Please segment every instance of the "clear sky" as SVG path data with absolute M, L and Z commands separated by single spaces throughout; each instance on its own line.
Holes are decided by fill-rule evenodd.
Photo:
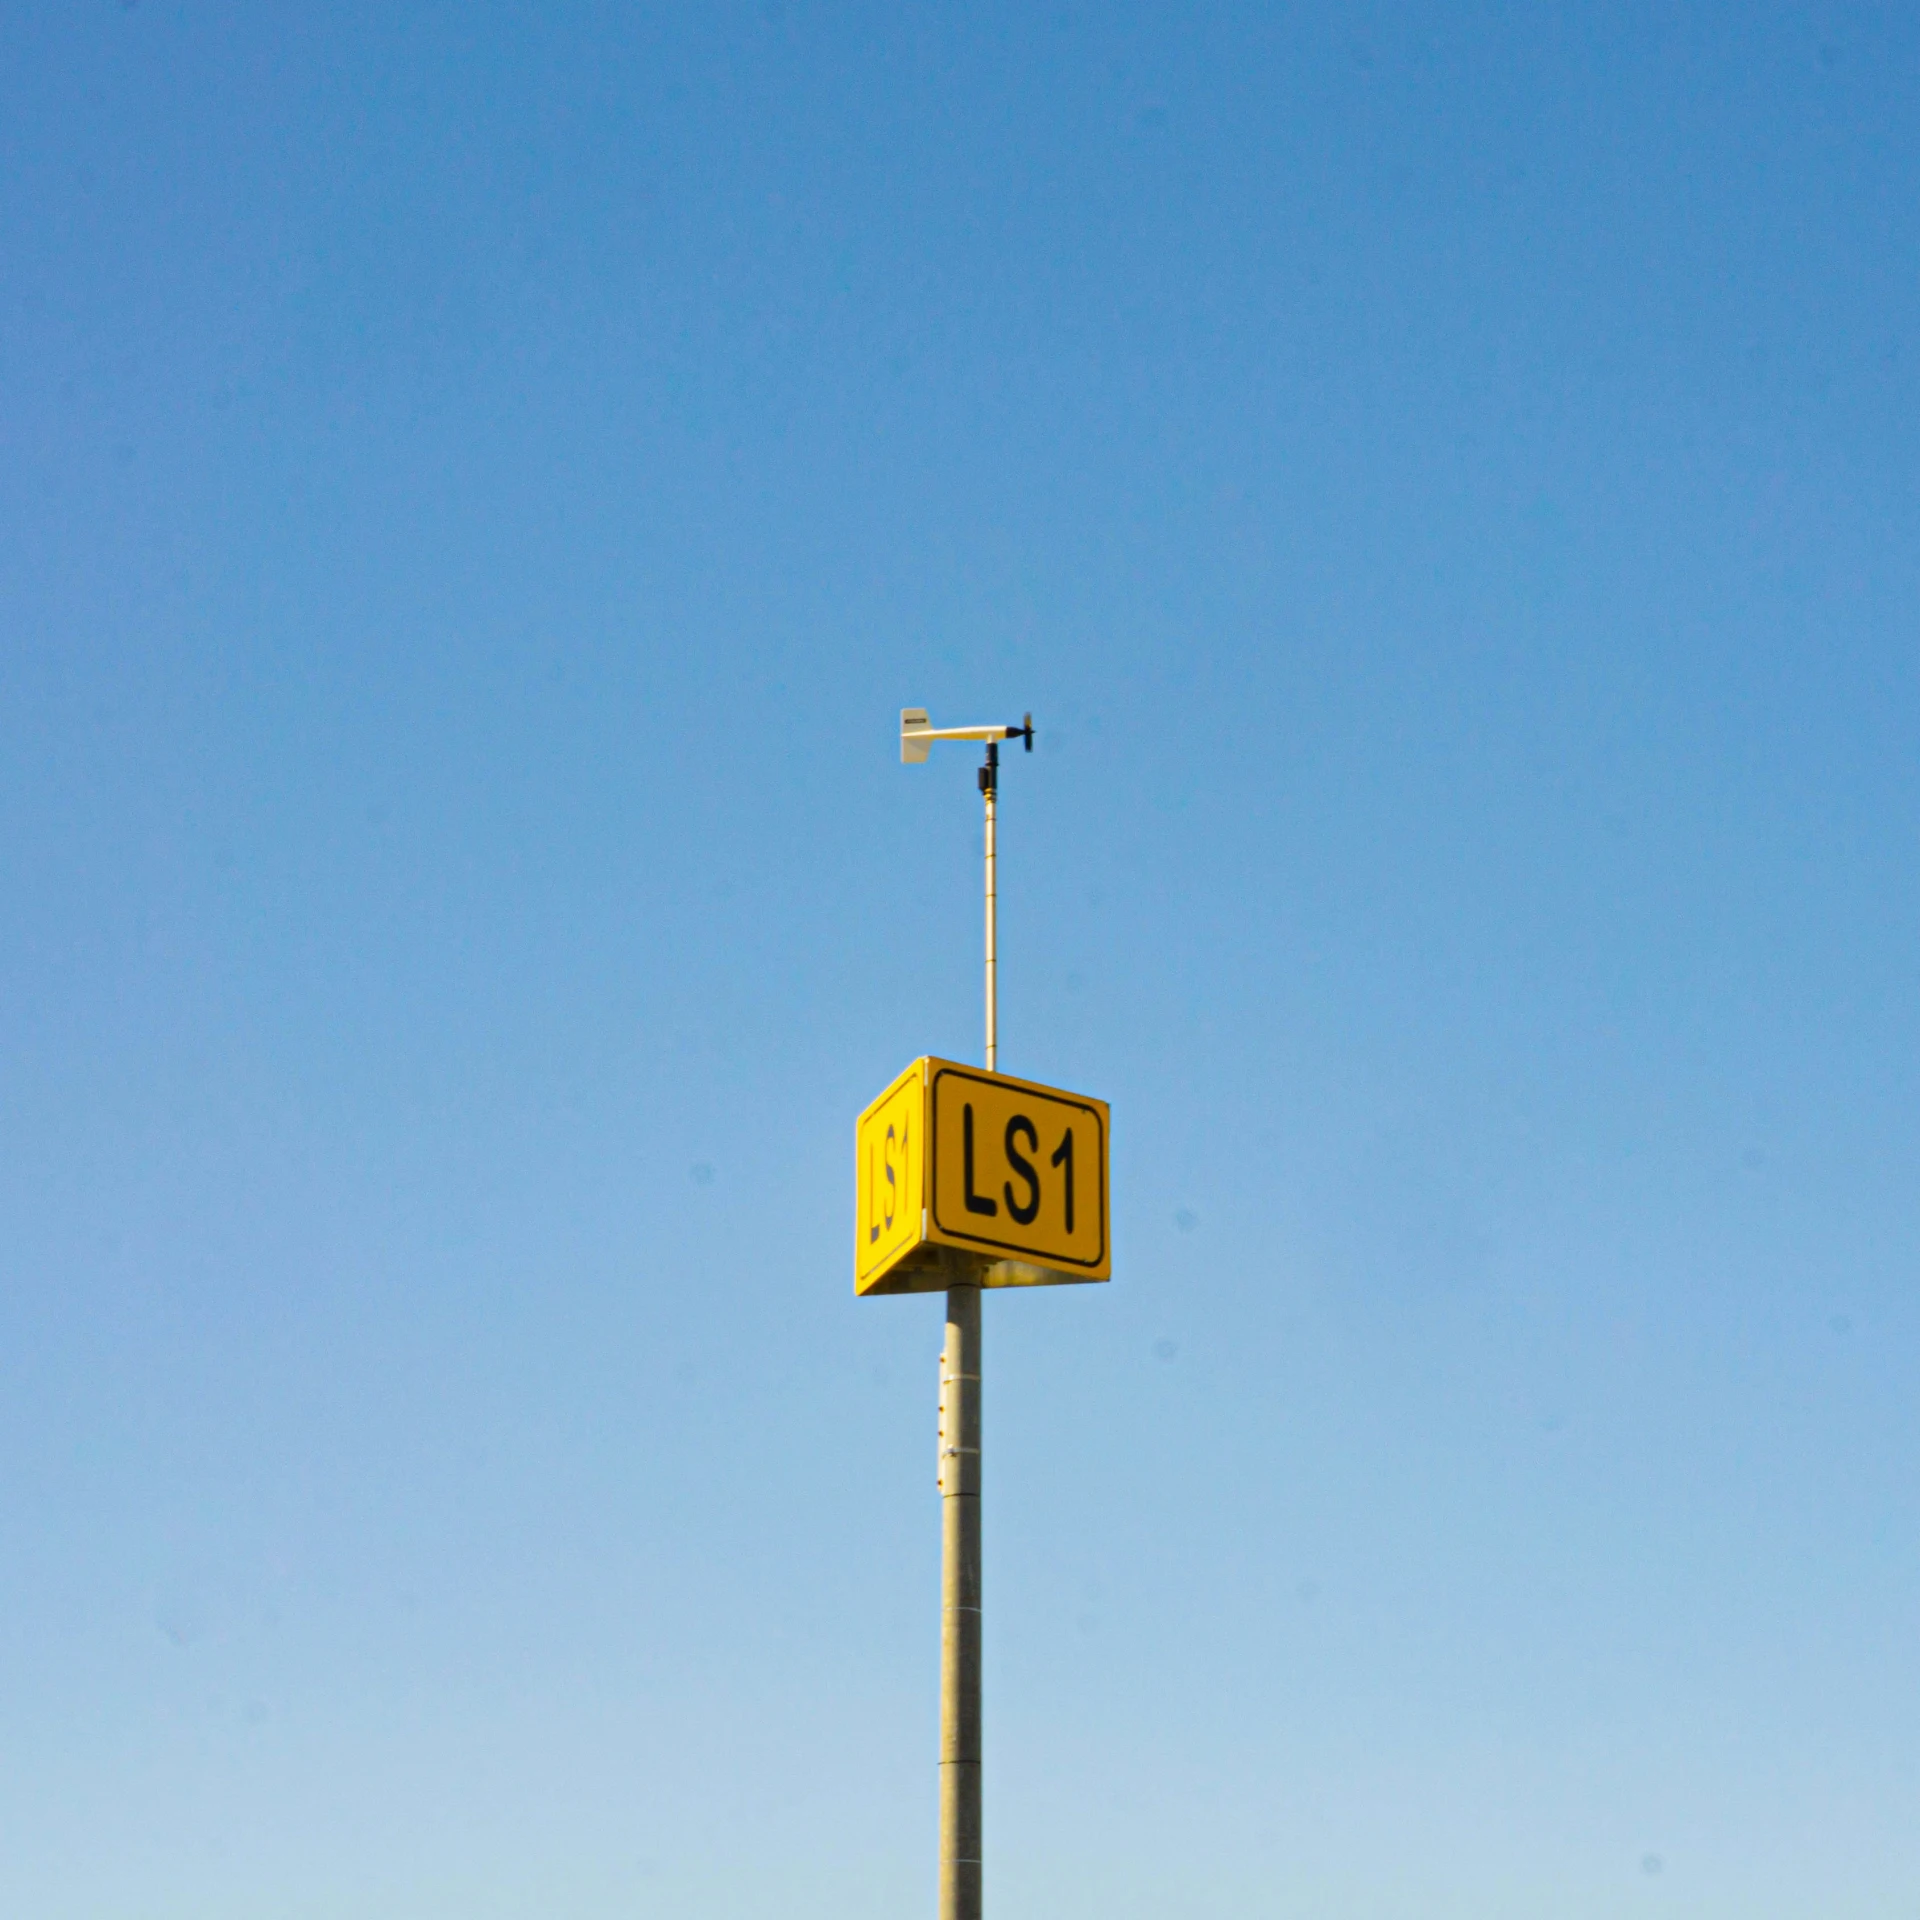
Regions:
M 937 1635 L 936 1300 L 852 1297 L 852 1119 L 916 1053 L 979 1058 L 978 800 L 968 751 L 901 767 L 896 713 L 1039 722 L 1003 793 L 1002 1065 L 1113 1103 L 1115 1281 L 986 1302 L 988 1893 L 998 1920 L 1294 1915 L 1341 1920 L 1883 1920 L 1920 1913 L 1920 1078 L 1920 19 L 1911 7 L 258 5 L 11 0 L 0 34 L 0 1912 L 44 1920 L 604 1920 L 612 1915 L 887 1920 L 932 1910 Z

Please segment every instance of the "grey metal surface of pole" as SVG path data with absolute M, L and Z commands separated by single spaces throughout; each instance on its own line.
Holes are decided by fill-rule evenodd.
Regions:
M 997 1072 L 997 922 L 996 833 L 998 748 L 990 743 L 981 777 L 985 803 L 984 834 L 985 890 L 985 1067 L 990 1072 Z
M 943 1518 L 938 1920 L 982 1920 L 982 1871 L 980 1402 L 981 1290 L 977 1285 L 949 1288 L 941 1369 L 940 1485 Z
M 940 1778 L 939 1920 L 981 1920 L 983 1908 L 982 1847 L 981 1287 L 976 1284 L 949 1288 L 940 1378 L 939 1477 L 943 1516 Z M 997 744 L 988 744 L 980 781 L 984 802 L 985 930 L 985 1065 L 997 1072 Z

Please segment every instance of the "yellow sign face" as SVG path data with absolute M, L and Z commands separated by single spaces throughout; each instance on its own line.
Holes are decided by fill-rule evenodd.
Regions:
M 959 1282 L 996 1286 L 1106 1280 L 1111 1272 L 1108 1211 L 1109 1113 L 1104 1102 L 930 1057 L 914 1063 L 860 1118 L 857 1133 L 856 1292 L 936 1290 Z
M 932 1062 L 930 1096 L 932 1173 L 930 1206 L 932 1235 L 947 1244 L 973 1247 L 1000 1257 L 1101 1278 L 1110 1270 L 1106 1228 L 1107 1114 L 1105 1104 L 945 1062 Z
M 864 1291 L 903 1255 L 920 1245 L 923 1227 L 925 1102 L 923 1063 L 916 1060 L 860 1117 L 857 1129 L 857 1172 L 856 1291 Z

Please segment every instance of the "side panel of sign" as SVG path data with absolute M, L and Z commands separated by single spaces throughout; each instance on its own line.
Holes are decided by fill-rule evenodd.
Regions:
M 856 1291 L 862 1291 L 897 1259 L 921 1242 L 925 1191 L 925 1098 L 923 1062 L 915 1061 L 858 1119 L 856 1134 Z
M 1111 1271 L 1107 1210 L 1108 1110 L 1102 1102 L 934 1060 L 930 1063 L 931 1237 L 942 1242 L 1091 1279 L 1104 1279 Z

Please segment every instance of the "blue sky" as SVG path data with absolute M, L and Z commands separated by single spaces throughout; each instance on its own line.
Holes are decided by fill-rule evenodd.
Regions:
M 1920 665 L 1920 24 L 1901 8 L 278 8 L 90 3 L 0 10 L 0 1794 L 0 1908 L 49 1920 L 888 1915 L 931 1909 L 937 1613 L 933 1301 L 852 1298 L 852 1117 L 913 1055 L 979 1055 L 978 814 L 968 755 L 899 766 L 897 709 L 1039 723 L 1003 789 L 1003 1066 L 1113 1103 L 1115 1282 L 987 1302 L 988 1894 L 999 1916 L 1887 1916 L 1920 1914 L 1916 1443 Z

